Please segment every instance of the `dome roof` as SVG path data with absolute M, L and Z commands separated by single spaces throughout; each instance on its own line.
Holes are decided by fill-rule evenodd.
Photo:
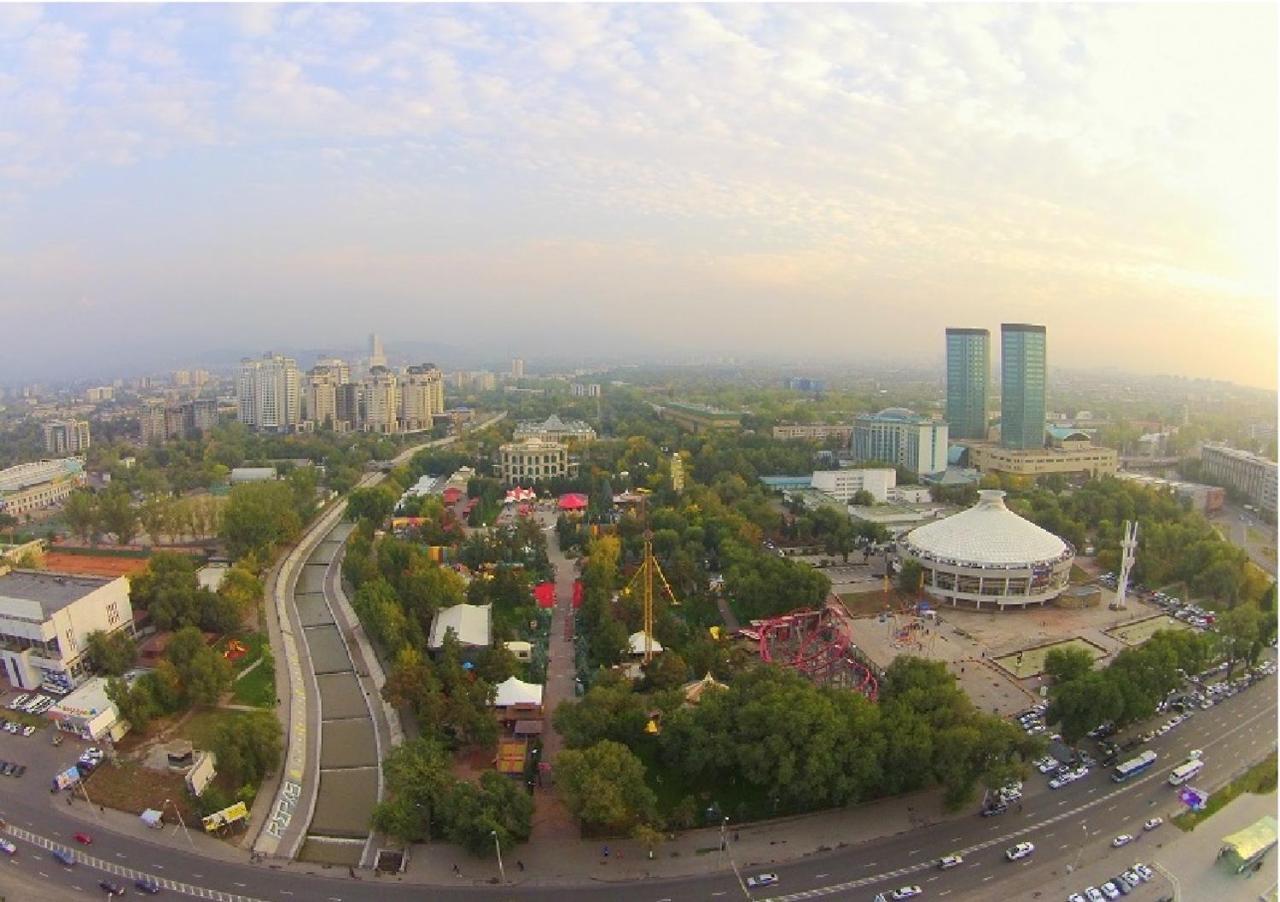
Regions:
M 978 564 L 1023 564 L 1057 559 L 1070 550 L 1070 546 L 1060 538 L 1009 510 L 1003 502 L 1005 492 L 996 490 L 979 491 L 979 501 L 971 508 L 941 520 L 918 527 L 906 535 L 907 550 L 922 552 L 934 557 Z

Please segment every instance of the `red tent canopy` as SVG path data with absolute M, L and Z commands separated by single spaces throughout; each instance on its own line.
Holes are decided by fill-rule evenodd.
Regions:
M 462 497 L 462 490 L 456 487 L 451 487 L 444 490 L 442 494 L 442 499 L 445 504 L 453 505 Z
M 585 509 L 588 505 L 588 500 L 587 496 L 579 493 L 568 493 L 561 496 L 559 500 L 559 509 L 565 511 L 573 511 Z
M 583 583 L 579 580 L 575 580 L 573 587 L 572 603 L 572 607 L 576 609 L 580 607 L 583 599 Z
M 536 600 L 539 607 L 546 608 L 552 608 L 555 604 L 555 585 L 551 582 L 544 582 L 537 585 L 533 591 Z

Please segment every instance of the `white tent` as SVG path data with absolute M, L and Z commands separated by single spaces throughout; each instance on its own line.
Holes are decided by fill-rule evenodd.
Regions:
M 146 809 L 140 816 L 141 820 L 149 827 L 159 829 L 163 827 L 162 812 L 152 809 Z
M 434 616 L 429 633 L 428 648 L 433 650 L 441 648 L 448 630 L 453 630 L 462 646 L 484 647 L 490 644 L 491 617 L 489 605 L 479 606 L 463 603 L 439 610 Z
M 632 634 L 629 638 L 629 643 L 630 653 L 636 655 L 641 655 L 645 654 L 645 634 L 643 630 Z M 663 648 L 656 638 L 651 638 L 651 647 L 653 652 L 662 652 Z
M 514 675 L 496 686 L 496 694 L 492 706 L 501 708 L 520 704 L 525 705 L 538 705 L 542 703 L 543 685 L 524 682 Z

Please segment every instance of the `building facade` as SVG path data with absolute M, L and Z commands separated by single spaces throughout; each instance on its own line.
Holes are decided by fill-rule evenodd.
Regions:
M 513 358 L 511 366 L 511 378 L 516 379 L 521 379 L 525 376 L 524 361 L 522 358 Z
M 1017 476 L 1033 477 L 1052 474 L 1077 475 L 1096 477 L 1117 474 L 1119 467 L 1119 456 L 1116 450 L 1087 443 L 1026 450 L 1009 449 L 993 443 L 967 443 L 970 465 L 983 473 L 997 472 Z
M 1046 331 L 1044 326 L 1024 324 L 1001 324 L 1002 356 L 1001 445 L 1007 449 L 1027 450 L 1044 447 L 1046 415 Z
M 1201 446 L 1201 457 L 1203 472 L 1209 478 L 1229 486 L 1247 495 L 1253 503 L 1273 516 L 1277 510 L 1277 463 L 1249 452 L 1214 443 Z
M 945 471 L 947 465 L 948 423 L 917 415 L 906 408 L 888 408 L 877 413 L 860 415 L 854 420 L 851 452 L 857 461 L 879 461 L 903 467 L 919 475 L 930 475 Z
M 246 358 L 242 361 L 236 383 L 239 418 L 246 426 L 259 431 L 280 432 L 296 431 L 301 422 L 301 380 L 296 361 L 291 358 L 268 354 L 259 359 Z
M 553 414 L 544 421 L 523 421 L 517 424 L 513 437 L 516 442 L 529 438 L 535 438 L 559 442 L 575 441 L 582 442 L 594 441 L 597 436 L 596 431 L 589 424 L 581 420 L 562 421 L 557 415 Z
M 66 419 L 49 421 L 43 424 L 45 451 L 52 455 L 81 455 L 88 451 L 90 444 L 90 426 L 87 420 Z
M 383 367 L 379 367 L 371 372 L 364 388 L 365 406 L 365 415 L 361 427 L 365 431 L 383 434 L 395 433 L 398 429 L 399 399 L 399 383 L 395 373 Z
M 304 396 L 304 419 L 311 429 L 335 429 L 337 421 L 337 394 L 339 386 L 336 375 L 329 368 L 317 366 L 308 371 Z
M 811 487 L 825 493 L 840 502 L 849 503 L 859 491 L 868 491 L 877 502 L 883 503 L 888 500 L 890 491 L 896 484 L 896 470 L 891 468 L 850 468 L 837 470 L 816 471 L 812 473 L 810 483 Z
M 387 367 L 387 360 L 380 335 L 372 332 L 369 336 L 369 366 L 371 370 L 377 367 Z
M 559 442 L 536 438 L 502 444 L 499 449 L 499 459 L 495 467 L 496 473 L 503 482 L 509 485 L 530 484 L 553 478 L 575 476 L 577 471 L 577 463 L 570 460 L 567 447 Z
M 72 491 L 85 484 L 86 478 L 81 462 L 73 457 L 20 464 L 0 471 L 0 511 L 17 517 L 60 505 Z
M 127 577 L 106 578 L 61 574 L 43 571 L 13 570 L 0 575 L 0 666 L 13 688 L 32 690 L 47 681 L 66 686 L 78 685 L 88 674 L 88 635 L 95 631 L 112 632 L 132 628 L 132 611 Z
M 571 384 L 571 396 L 576 397 L 600 397 L 602 394 L 602 388 L 600 384 L 596 383 L 578 383 L 576 382 Z
M 990 330 L 973 328 L 946 328 L 946 416 L 950 439 L 966 439 L 981 440 L 986 437 L 990 368 Z
M 400 380 L 400 427 L 402 431 L 413 432 L 432 429 L 436 415 L 444 412 L 443 372 L 432 363 L 425 363 L 420 365 L 407 367 Z
M 823 441 L 831 439 L 838 439 L 842 445 L 846 445 L 852 440 L 853 426 L 826 424 L 782 424 L 773 426 L 772 433 L 774 439 L 787 441 L 798 440 Z

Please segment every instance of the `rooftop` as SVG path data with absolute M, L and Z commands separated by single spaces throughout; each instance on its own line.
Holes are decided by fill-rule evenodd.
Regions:
M 1071 552 L 1070 545 L 1057 536 L 1018 515 L 1004 506 L 1004 492 L 996 490 L 981 490 L 977 504 L 968 509 L 939 521 L 919 527 L 907 534 L 908 552 L 921 552 L 933 558 L 973 564 L 1024 564 L 1055 560 Z
M 46 619 L 56 612 L 113 581 L 112 578 L 65 574 L 47 571 L 14 570 L 0 576 L 0 602 L 8 600 L 38 602 Z
M 83 464 L 77 458 L 64 458 L 19 464 L 0 471 L 0 493 L 16 491 L 61 477 L 71 476 L 83 472 Z

